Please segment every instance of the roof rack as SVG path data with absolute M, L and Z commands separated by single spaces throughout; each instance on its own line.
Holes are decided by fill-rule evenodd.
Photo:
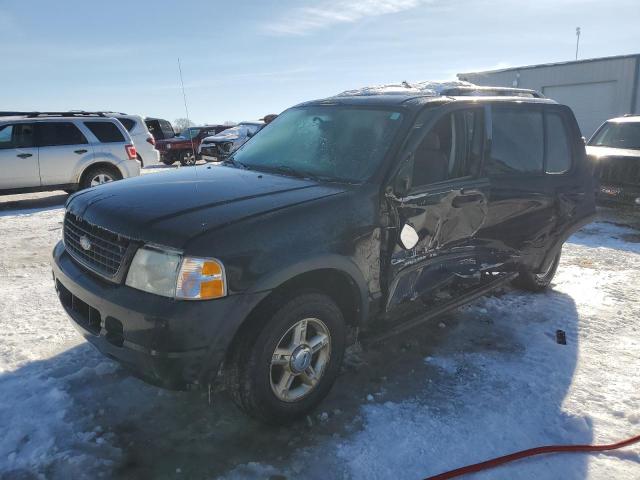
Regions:
M 626 113 L 628 114 L 624 114 L 623 117 L 631 117 L 640 116 L 640 114 L 636 113 Z
M 439 95 L 448 96 L 513 96 L 531 98 L 545 98 L 543 94 L 535 90 L 527 89 L 504 87 L 469 86 L 458 86 L 456 87 L 446 88 L 441 91 Z
M 0 117 L 7 116 L 23 116 L 29 118 L 33 118 L 42 116 L 45 117 L 75 117 L 90 116 L 107 117 L 111 115 L 125 115 L 127 113 L 106 111 L 93 111 L 71 110 L 69 111 L 0 111 Z

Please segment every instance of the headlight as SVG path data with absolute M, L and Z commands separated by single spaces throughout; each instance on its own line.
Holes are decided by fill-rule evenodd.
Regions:
M 214 258 L 197 258 L 184 256 L 177 252 L 163 250 L 147 246 L 138 249 L 132 261 L 125 283 L 130 287 L 159 295 L 178 299 L 201 300 L 220 298 L 226 295 L 226 284 L 223 264 Z
M 167 150 L 170 150 L 172 148 L 171 144 L 167 144 L 166 146 Z

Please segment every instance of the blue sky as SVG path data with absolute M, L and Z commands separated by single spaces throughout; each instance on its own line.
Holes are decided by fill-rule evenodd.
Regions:
M 254 119 L 305 100 L 327 96 L 360 86 L 406 80 L 410 81 L 452 79 L 460 72 L 569 60 L 575 56 L 575 26 L 582 27 L 580 58 L 640 53 L 640 0 L 551 0 L 515 1 L 485 0 L 344 0 L 180 1 L 0 0 L 0 110 L 21 109 L 31 110 L 106 109 L 173 119 L 185 116 L 176 60 L 181 59 L 190 115 L 196 123 Z

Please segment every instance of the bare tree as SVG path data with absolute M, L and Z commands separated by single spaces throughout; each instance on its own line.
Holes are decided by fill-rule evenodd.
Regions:
M 196 125 L 193 122 L 186 118 L 177 118 L 173 123 L 174 127 L 177 132 L 180 132 L 187 128 L 191 127 Z

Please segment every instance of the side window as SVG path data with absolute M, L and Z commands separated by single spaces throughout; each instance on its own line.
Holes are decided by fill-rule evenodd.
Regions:
M 38 124 L 39 136 L 39 146 L 43 147 L 48 146 L 73 145 L 84 144 L 88 143 L 87 140 L 80 130 L 73 123 L 67 122 L 43 122 Z
M 130 132 L 134 127 L 136 123 L 135 121 L 129 118 L 119 118 L 118 116 L 117 120 L 120 121 L 127 131 Z
M 162 120 L 161 122 L 160 120 L 160 125 L 161 129 L 165 136 L 165 138 L 171 138 L 175 136 L 175 132 L 173 128 L 170 123 L 164 120 Z
M 98 139 L 102 143 L 121 143 L 126 141 L 123 135 L 116 125 L 111 122 L 99 121 L 97 122 L 84 122 L 87 127 Z
M 492 106 L 492 144 L 490 157 L 486 163 L 486 172 L 491 175 L 512 175 L 538 173 L 542 173 L 544 152 L 543 117 L 542 112 L 536 109 L 529 109 L 521 107 L 505 106 Z
M 416 150 L 414 156 L 414 165 L 412 185 L 414 187 L 435 183 L 447 180 L 475 175 L 478 171 L 482 157 L 484 136 L 483 108 L 475 108 L 467 110 L 461 110 L 446 115 L 437 122 L 426 135 Z
M 34 132 L 32 124 L 16 124 L 14 125 L 5 125 L 0 127 L 0 149 L 23 148 L 34 147 Z
M 553 174 L 558 174 L 566 172 L 571 168 L 571 150 L 565 125 L 560 114 L 553 112 L 546 112 L 545 117 L 546 158 L 545 169 L 546 173 Z

